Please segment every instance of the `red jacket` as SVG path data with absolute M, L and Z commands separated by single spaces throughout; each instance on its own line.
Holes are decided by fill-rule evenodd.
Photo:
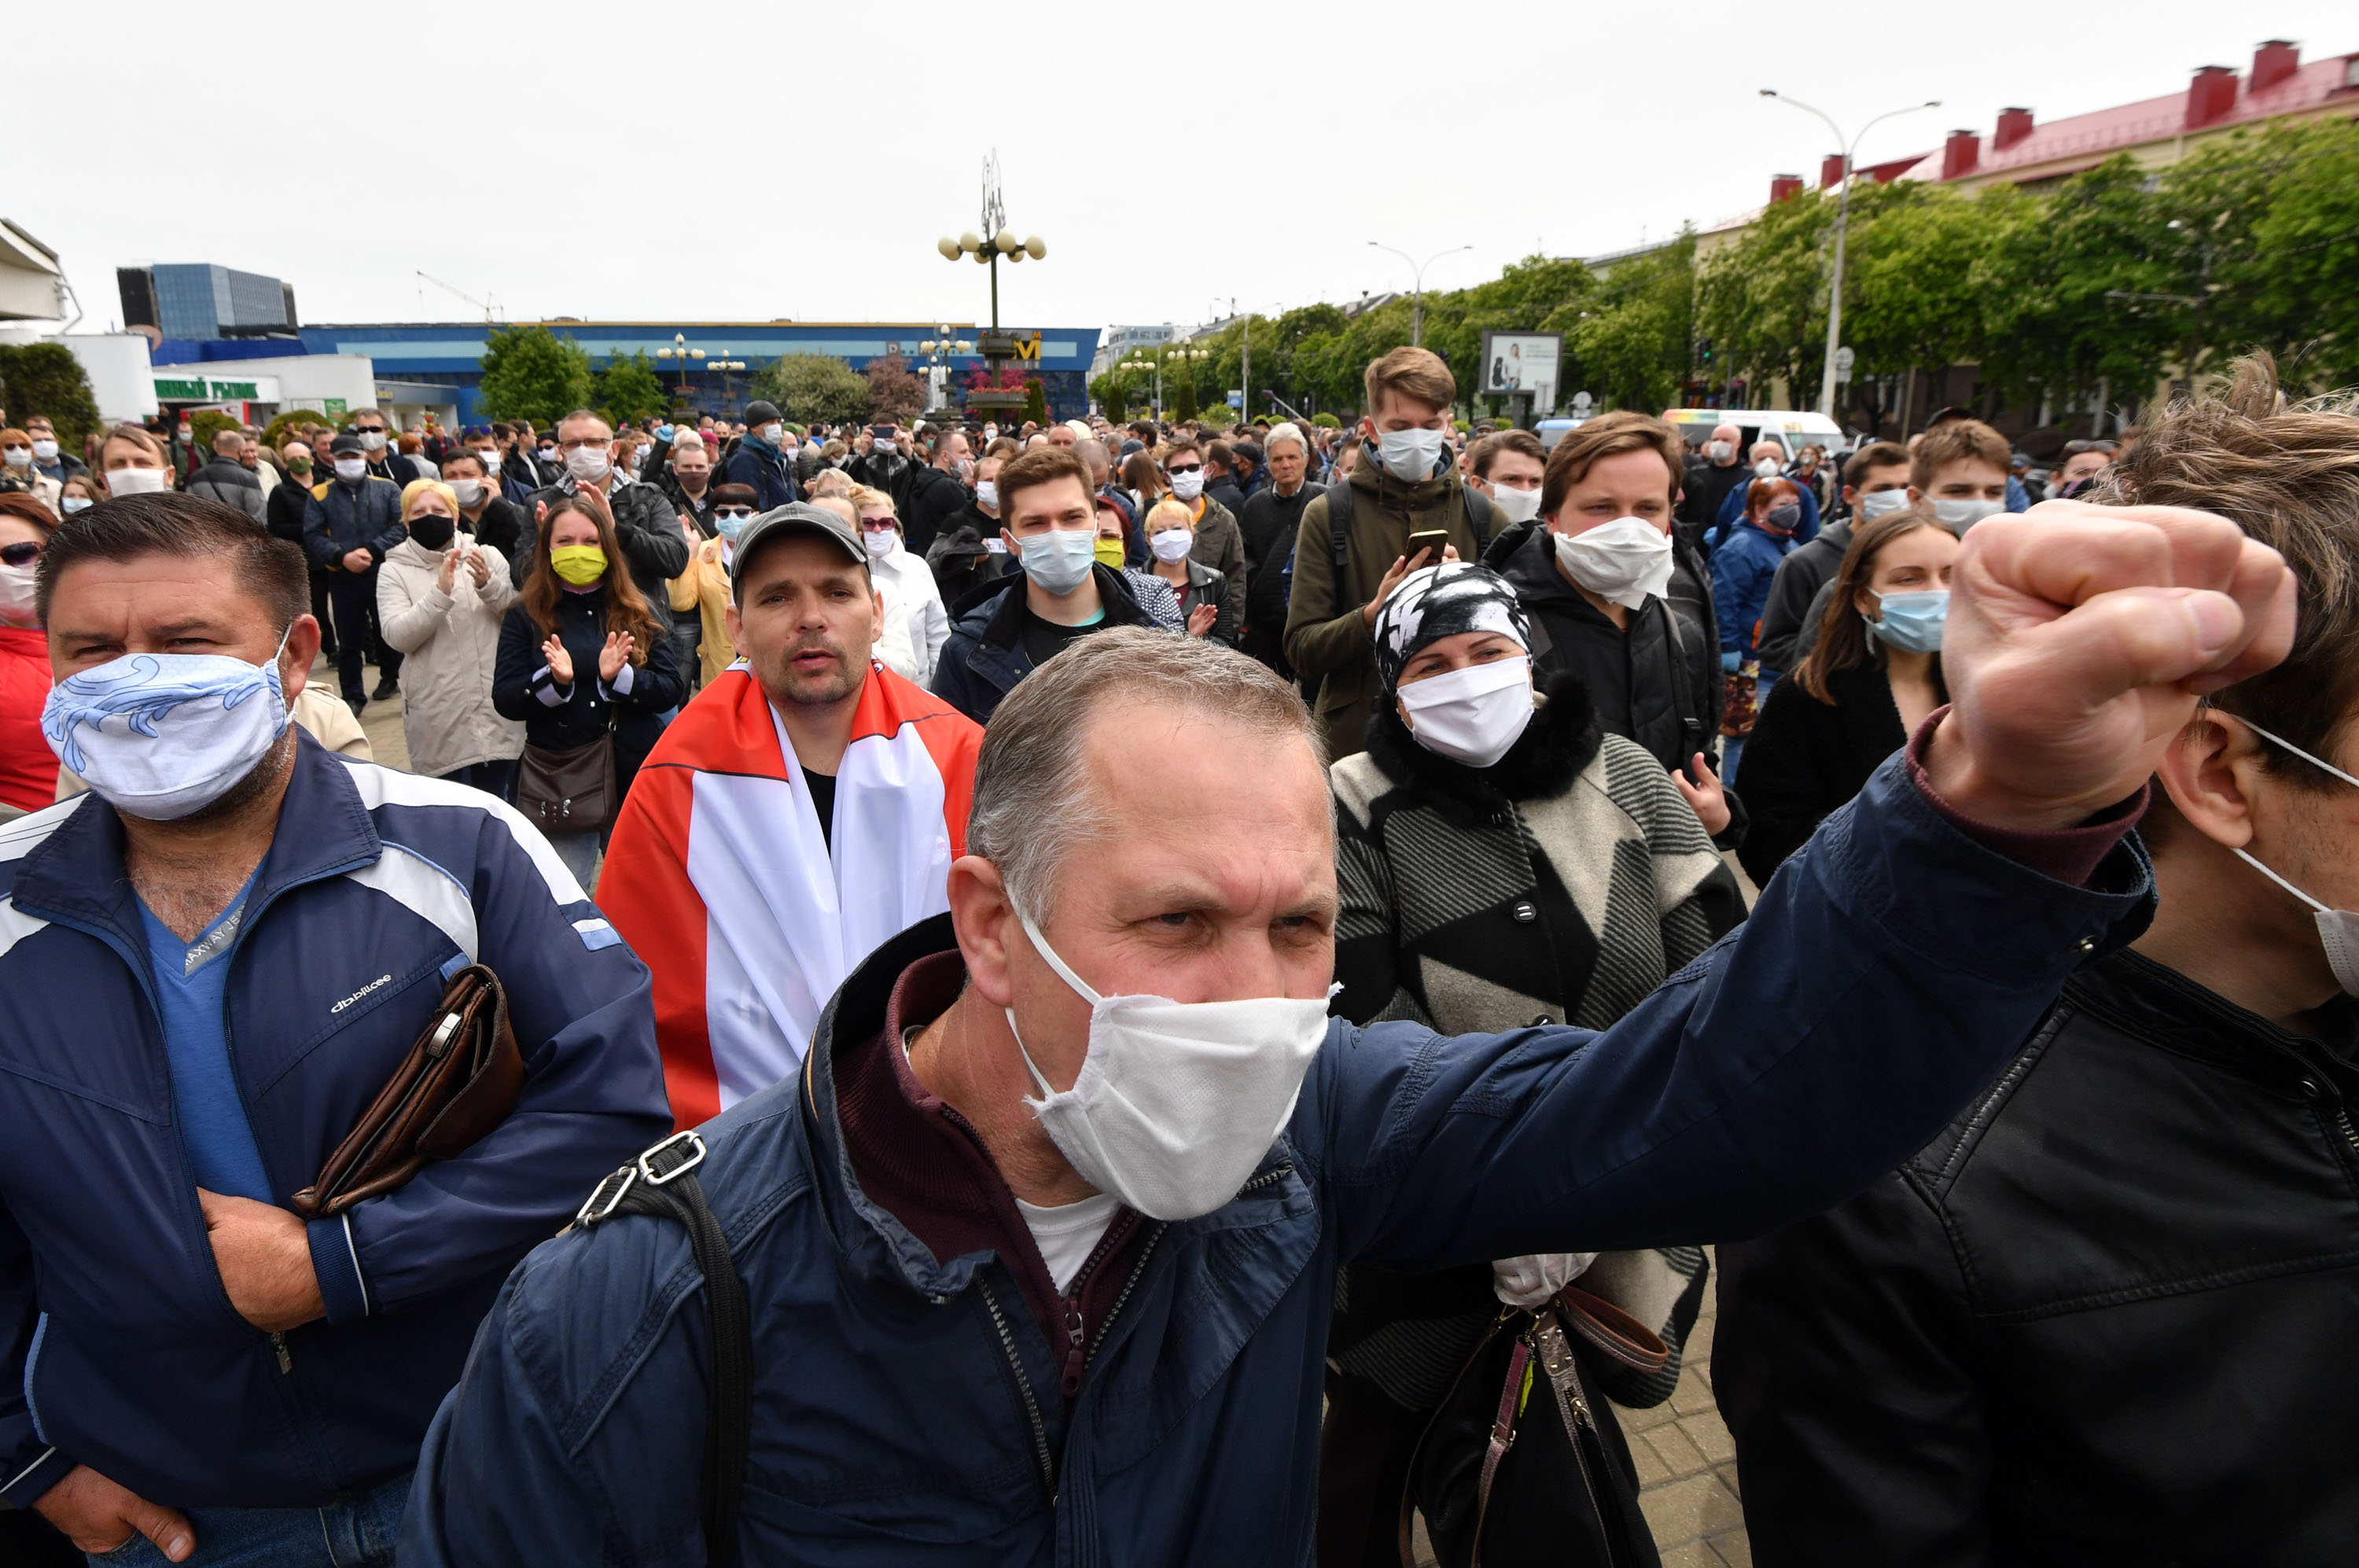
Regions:
M 0 801 L 30 811 L 44 808 L 55 801 L 60 764 L 41 733 L 40 719 L 53 681 L 44 632 L 39 629 L 0 626 Z

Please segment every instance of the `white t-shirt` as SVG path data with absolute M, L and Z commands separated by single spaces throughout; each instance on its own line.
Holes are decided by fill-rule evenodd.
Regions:
M 1101 1193 L 1069 1204 L 1044 1208 L 1016 1199 L 1019 1213 L 1031 1233 L 1059 1293 L 1063 1293 L 1094 1250 L 1118 1212 L 1119 1203 L 1113 1195 Z

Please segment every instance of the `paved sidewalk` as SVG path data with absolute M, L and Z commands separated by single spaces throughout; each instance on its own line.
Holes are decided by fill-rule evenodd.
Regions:
M 1617 1410 L 1636 1463 L 1641 1486 L 1640 1501 L 1667 1568 L 1747 1568 L 1751 1560 L 1739 1499 L 1733 1441 L 1719 1414 L 1710 1381 L 1710 1356 L 1716 1323 L 1717 1268 L 1683 1359 L 1681 1378 L 1669 1402 L 1647 1410 Z

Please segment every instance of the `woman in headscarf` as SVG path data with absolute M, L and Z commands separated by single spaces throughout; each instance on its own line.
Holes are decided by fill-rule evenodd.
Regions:
M 1486 567 L 1451 561 L 1411 573 L 1381 605 L 1372 634 L 1380 690 L 1363 752 L 1333 764 L 1340 897 L 1334 1011 L 1358 1024 L 1411 1018 L 1447 1035 L 1496 1032 L 1551 1022 L 1603 1029 L 1745 917 L 1741 890 L 1669 776 L 1637 744 L 1602 731 L 1579 678 L 1563 673 L 1534 690 L 1528 621 L 1511 584 Z M 1397 1513 L 1417 1438 L 1506 1301 L 1534 1305 L 1575 1279 L 1655 1330 L 1673 1355 L 1652 1377 L 1603 1367 L 1596 1380 L 1619 1403 L 1638 1408 L 1662 1402 L 1677 1381 L 1680 1346 L 1700 1306 L 1706 1269 L 1700 1247 L 1596 1256 L 1552 1255 L 1406 1277 L 1355 1264 L 1346 1270 L 1330 1343 L 1329 1407 L 1321 1462 L 1321 1563 L 1392 1563 Z M 1630 1465 L 1617 1430 L 1607 1445 Z

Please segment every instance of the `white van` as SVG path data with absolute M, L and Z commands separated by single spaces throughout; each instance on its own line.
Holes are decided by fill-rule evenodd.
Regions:
M 1744 457 L 1757 441 L 1776 441 L 1784 448 L 1786 463 L 1791 463 L 1804 444 L 1819 445 L 1830 457 L 1850 450 L 1850 440 L 1832 418 L 1813 412 L 1775 409 L 1756 410 L 1681 408 L 1666 410 L 1662 417 L 1679 431 L 1684 443 L 1700 451 L 1713 429 L 1723 423 L 1735 425 L 1741 433 L 1737 456 Z

